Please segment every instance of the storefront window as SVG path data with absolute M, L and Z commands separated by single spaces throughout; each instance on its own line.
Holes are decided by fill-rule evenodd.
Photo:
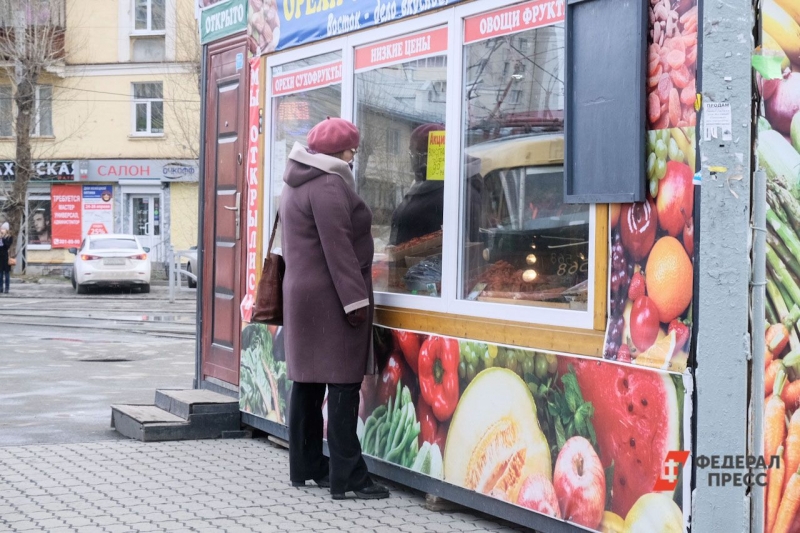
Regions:
M 328 117 L 337 117 L 341 115 L 341 87 L 342 65 L 340 52 L 333 52 L 274 67 L 272 71 L 272 113 L 273 119 L 272 148 L 272 187 L 273 203 L 272 218 L 277 210 L 283 185 L 283 177 L 289 154 L 296 142 L 306 146 L 307 142 L 306 137 L 312 127 Z M 280 245 L 280 232 L 275 237 L 275 247 Z
M 49 197 L 35 197 L 28 200 L 28 245 L 42 245 L 49 246 L 51 243 L 51 202 Z
M 355 82 L 356 122 L 361 132 L 362 141 L 356 160 L 356 179 L 359 193 L 373 212 L 373 234 L 375 245 L 373 279 L 375 291 L 438 297 L 441 293 L 444 192 L 444 152 L 447 74 L 447 53 L 436 54 L 399 63 L 385 64 L 386 51 L 414 49 L 407 43 L 425 42 L 424 50 L 435 50 L 439 42 L 446 44 L 447 29 L 439 29 L 357 49 Z
M 473 42 L 466 35 L 464 52 L 463 123 L 463 220 L 460 298 L 469 300 L 587 310 L 589 266 L 589 205 L 563 204 L 564 30 L 563 23 L 545 27 Z

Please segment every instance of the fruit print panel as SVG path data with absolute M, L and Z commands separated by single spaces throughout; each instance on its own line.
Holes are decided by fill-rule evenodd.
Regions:
M 647 172 L 650 185 L 646 202 L 612 205 L 610 211 L 611 244 L 609 302 L 609 320 L 606 332 L 603 356 L 607 359 L 679 372 L 683 372 L 688 365 L 692 320 L 691 306 L 694 281 L 694 204 L 695 132 L 693 128 L 674 128 L 648 132 L 648 153 Z
M 694 127 L 696 123 L 696 113 L 694 105 L 696 97 L 697 43 L 698 39 L 698 13 L 697 0 L 650 0 L 649 18 L 650 24 L 648 59 L 647 107 L 648 115 L 648 126 L 655 130 L 679 127 Z
M 365 428 L 361 441 L 364 453 L 497 499 L 596 531 L 644 530 L 653 520 L 665 520 L 665 531 L 683 531 L 683 487 L 690 484 L 681 482 L 672 493 L 653 493 L 667 453 L 684 449 L 683 420 L 685 389 L 680 375 L 598 359 L 563 355 L 441 336 L 376 327 L 376 356 L 382 369 L 373 386 L 363 388 L 369 416 L 358 425 Z M 430 380 L 443 386 L 457 378 L 456 397 L 432 396 L 419 384 Z M 436 414 L 430 402 L 447 405 Z M 657 318 L 659 311 L 653 301 L 652 312 Z M 457 376 L 447 375 L 456 364 Z M 435 353 L 435 361 L 423 363 Z M 431 353 L 428 346 L 440 347 Z

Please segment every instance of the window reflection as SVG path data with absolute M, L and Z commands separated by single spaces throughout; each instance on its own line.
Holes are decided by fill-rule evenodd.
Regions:
M 564 28 L 559 24 L 483 41 L 465 46 L 464 133 L 463 188 L 464 193 L 461 273 L 460 298 L 480 301 L 577 309 L 586 309 L 589 260 L 589 206 L 563 203 Z

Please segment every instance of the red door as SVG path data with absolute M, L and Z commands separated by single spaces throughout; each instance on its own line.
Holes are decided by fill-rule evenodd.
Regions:
M 202 379 L 212 378 L 238 386 L 239 378 L 241 323 L 239 307 L 243 293 L 244 279 L 242 273 L 244 247 L 242 236 L 245 232 L 243 203 L 245 194 L 245 162 L 248 98 L 247 39 L 242 35 L 210 46 L 208 52 L 206 97 L 205 180 L 204 184 L 205 204 L 203 210 L 204 235 L 203 286 Z

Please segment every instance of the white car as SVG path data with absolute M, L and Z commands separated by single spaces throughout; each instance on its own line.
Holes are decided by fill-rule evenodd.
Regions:
M 78 294 L 86 294 L 88 287 L 113 286 L 138 287 L 142 293 L 150 293 L 151 264 L 148 256 L 149 248 L 143 248 L 134 235 L 110 234 L 86 236 L 80 249 L 72 248 L 68 251 L 76 255 L 73 266 L 72 284 Z
M 186 270 L 190 273 L 197 275 L 197 246 L 192 246 L 189 251 L 185 256 L 187 260 L 186 265 Z M 187 276 L 186 275 L 187 283 L 189 288 L 197 288 L 197 281 Z

